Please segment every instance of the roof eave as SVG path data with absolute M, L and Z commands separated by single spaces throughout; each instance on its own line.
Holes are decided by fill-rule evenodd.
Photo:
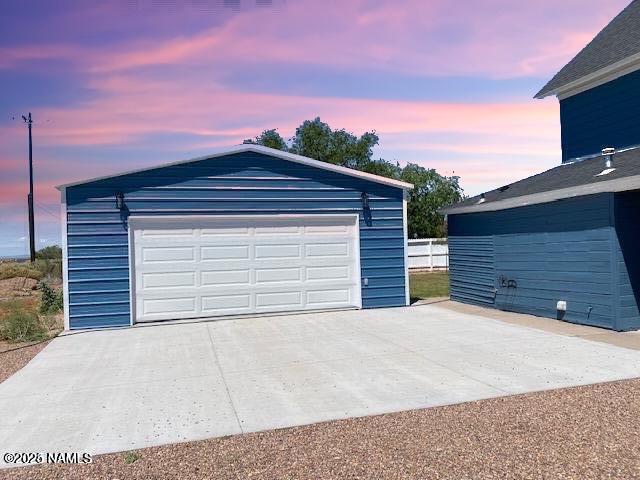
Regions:
M 486 212 L 491 211 L 496 211 L 538 204 L 549 203 L 555 201 L 572 198 L 602 193 L 613 193 L 640 189 L 640 174 L 627 177 L 590 184 L 548 191 L 501 200 L 472 205 L 460 206 L 455 205 L 441 209 L 439 212 L 445 215 Z
M 128 171 L 60 185 L 54 187 L 61 191 L 66 188 L 81 185 L 98 181 L 152 170 L 166 167 L 190 163 L 237 153 L 248 152 L 263 153 L 263 154 L 306 165 L 331 171 L 358 178 L 407 190 L 412 190 L 414 186 L 408 183 L 376 175 L 321 161 L 295 154 L 255 144 L 243 144 L 217 151 L 210 154 L 194 158 Z
M 548 88 L 553 81 L 553 79 L 546 84 L 533 98 L 542 99 L 553 95 L 564 98 L 598 86 L 603 84 L 639 69 L 640 69 L 640 53 L 630 56 L 611 65 L 602 68 L 596 71 L 567 83 L 562 84 L 556 87 Z

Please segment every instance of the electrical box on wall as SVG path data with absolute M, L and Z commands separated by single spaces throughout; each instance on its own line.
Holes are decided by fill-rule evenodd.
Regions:
M 566 312 L 567 308 L 567 302 L 565 301 L 558 301 L 557 304 L 557 310 L 559 311 Z

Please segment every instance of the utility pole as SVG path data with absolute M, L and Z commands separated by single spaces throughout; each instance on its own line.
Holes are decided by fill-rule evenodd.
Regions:
M 28 125 L 29 139 L 29 183 L 28 206 L 29 228 L 30 257 L 30 261 L 34 262 L 36 257 L 35 248 L 35 238 L 34 215 L 33 186 L 33 175 L 32 152 L 32 119 L 30 111 L 28 117 L 22 116 L 24 122 Z

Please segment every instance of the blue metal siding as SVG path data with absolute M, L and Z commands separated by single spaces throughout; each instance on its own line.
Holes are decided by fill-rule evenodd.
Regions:
M 614 236 L 612 212 L 613 195 L 606 194 L 500 211 L 451 216 L 449 220 L 450 238 L 454 244 L 465 243 L 466 256 L 462 259 L 452 251 L 450 261 L 451 268 L 452 298 L 467 301 L 464 295 L 476 288 L 486 293 L 489 288 L 487 273 L 492 270 L 485 264 L 489 257 L 486 252 L 487 238 L 493 238 L 493 277 L 491 287 L 496 287 L 495 306 L 500 309 L 557 318 L 556 304 L 558 300 L 566 300 L 569 308 L 562 318 L 568 321 L 611 328 L 615 328 L 615 311 L 618 298 L 612 280 L 612 240 Z M 464 277 L 465 285 L 459 280 Z
M 567 98 L 560 101 L 562 152 L 563 161 L 599 152 L 606 147 L 620 148 L 640 143 L 640 123 L 637 119 L 640 115 L 640 71 L 635 71 L 605 84 Z
M 619 296 L 618 312 L 619 316 L 619 330 L 629 330 L 640 329 L 640 249 L 637 244 L 640 239 L 640 225 L 638 221 L 640 210 L 640 192 L 629 192 L 615 195 L 615 221 L 616 229 L 615 260 L 617 264 L 617 285 Z
M 494 267 L 494 241 L 493 236 L 482 236 L 478 235 L 470 236 L 449 236 L 448 240 L 450 263 L 450 299 L 467 303 L 486 305 L 493 305 L 494 301 L 495 276 Z M 459 217 L 455 216 L 449 221 L 453 221 Z
M 362 286 L 363 308 L 398 306 L 405 304 L 404 281 L 403 193 L 401 189 L 283 160 L 258 153 L 249 152 L 125 175 L 67 188 L 67 221 L 69 266 L 70 325 L 72 329 L 130 324 L 127 215 L 306 214 L 333 214 L 360 213 L 361 273 L 369 279 L 368 287 Z M 370 195 L 371 222 L 362 217 L 361 191 L 366 191 Z M 115 208 L 115 194 L 118 190 L 124 193 L 127 210 L 124 215 Z

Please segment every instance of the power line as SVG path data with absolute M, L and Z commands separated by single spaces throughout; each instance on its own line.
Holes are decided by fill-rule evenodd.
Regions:
M 37 207 L 44 212 L 51 216 L 55 218 L 59 218 L 57 217 L 59 216 L 53 213 L 47 208 L 45 208 L 43 204 L 37 203 L 36 202 L 36 207 Z

